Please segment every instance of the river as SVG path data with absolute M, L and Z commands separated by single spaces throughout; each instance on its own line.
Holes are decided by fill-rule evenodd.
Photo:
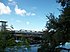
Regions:
M 35 45 L 30 45 L 30 48 L 25 48 L 27 47 L 22 46 L 17 49 L 16 48 L 15 46 L 12 50 L 12 51 L 9 49 L 11 48 L 7 48 L 6 51 L 7 52 L 37 52 L 39 47 L 40 47 L 39 44 L 33 44 Z

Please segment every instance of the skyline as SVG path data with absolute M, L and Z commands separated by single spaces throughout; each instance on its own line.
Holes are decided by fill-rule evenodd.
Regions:
M 8 21 L 8 24 L 6 25 L 10 25 L 7 27 L 11 27 L 9 26 L 13 25 L 14 29 L 18 29 L 21 30 L 19 29 L 31 30 L 42 31 L 43 28 L 44 30 L 46 23 L 47 20 L 46 15 L 48 15 L 50 13 L 52 13 L 56 16 L 58 16 L 60 13 L 58 9 L 56 8 L 60 8 L 59 4 L 55 2 L 57 1 L 55 0 L 50 0 L 52 1 L 48 0 L 33 0 L 35 1 L 31 0 L 19 0 L 21 1 L 17 0 L 0 0 L 0 20 L 4 20 Z

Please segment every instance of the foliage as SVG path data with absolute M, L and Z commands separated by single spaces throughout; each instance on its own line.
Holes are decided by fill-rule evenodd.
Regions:
M 0 31 L 0 52 L 5 52 L 6 48 L 10 48 L 11 51 L 9 52 L 11 52 L 14 47 L 15 46 L 20 47 L 24 45 L 26 46 L 24 47 L 30 48 L 29 45 L 29 40 L 23 37 L 21 37 L 20 41 L 22 42 L 16 42 L 15 40 L 15 36 L 14 36 L 12 31 L 4 30 L 6 31 Z M 18 49 L 17 47 L 16 49 Z
M 19 46 L 25 45 L 25 47 L 30 48 L 29 44 L 30 46 L 30 40 L 25 38 L 26 37 L 22 36 L 19 43 L 18 41 L 16 44 L 16 46 L 21 47 Z
M 15 40 L 13 35 L 9 33 L 12 33 L 9 31 L 0 31 L 0 50 L 1 48 L 0 52 L 5 51 L 5 48 L 8 47 L 13 47 L 15 44 Z
M 62 9 L 61 13 L 58 18 L 56 17 L 55 17 L 51 12 L 49 16 L 45 16 L 49 19 L 48 20 L 46 24 L 46 27 L 48 29 L 43 32 L 44 33 L 41 47 L 42 52 L 48 52 L 46 51 L 51 52 L 57 52 L 55 50 L 56 46 L 60 45 L 62 43 L 63 46 L 66 42 L 70 42 L 70 0 L 58 0 L 58 4 L 59 2 L 63 8 Z
M 65 7 L 69 7 L 70 5 L 70 0 L 57 0 L 57 2 L 61 4 L 61 6 Z

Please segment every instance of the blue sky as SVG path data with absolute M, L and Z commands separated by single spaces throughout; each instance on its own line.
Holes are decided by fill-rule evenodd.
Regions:
M 59 11 L 60 10 L 56 9 L 60 7 L 58 3 L 56 3 L 56 0 L 0 0 L 0 20 L 4 20 L 8 21 L 8 26 L 9 28 L 12 24 L 15 30 L 16 29 L 20 29 L 29 30 L 33 30 L 40 31 L 45 28 L 46 22 L 47 21 L 46 16 L 47 15 L 50 13 L 52 13 L 56 16 L 57 16 L 59 15 Z

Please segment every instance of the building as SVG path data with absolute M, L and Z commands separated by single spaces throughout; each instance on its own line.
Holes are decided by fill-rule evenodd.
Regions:
M 6 28 L 7 24 L 6 26 L 7 21 L 0 21 L 0 31 L 5 31 L 6 29 Z

